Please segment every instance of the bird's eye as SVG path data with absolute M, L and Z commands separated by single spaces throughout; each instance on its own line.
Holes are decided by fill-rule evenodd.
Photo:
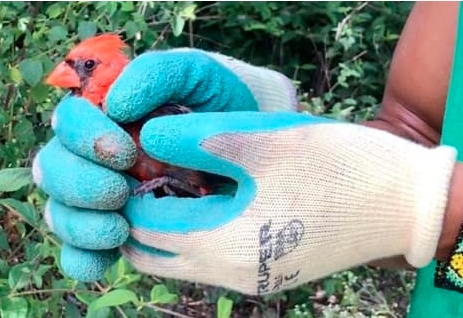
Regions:
M 84 62 L 84 66 L 87 71 L 92 71 L 94 68 L 96 64 L 94 60 L 90 59 L 91 60 L 87 60 Z

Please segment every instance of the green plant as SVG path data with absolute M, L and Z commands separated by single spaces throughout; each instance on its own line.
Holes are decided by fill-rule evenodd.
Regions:
M 303 110 L 352 121 L 364 120 L 372 116 L 379 104 L 393 49 L 406 17 L 411 7 L 410 3 L 368 2 L 1 2 L 0 7 L 0 92 L 2 106 L 0 111 L 0 315 L 5 318 L 40 317 L 233 317 L 247 317 L 258 312 L 267 317 L 348 317 L 403 316 L 407 304 L 396 300 L 401 297 L 407 299 L 414 278 L 407 272 L 375 271 L 363 268 L 335 275 L 290 291 L 264 297 L 249 297 L 224 289 L 138 274 L 126 261 L 121 260 L 107 272 L 104 279 L 93 285 L 77 282 L 64 275 L 59 266 L 60 242 L 48 229 L 42 217 L 47 196 L 32 183 L 30 169 L 33 156 L 53 135 L 50 125 L 51 114 L 63 93 L 45 86 L 42 81 L 56 61 L 62 57 L 76 41 L 101 32 L 120 32 L 132 49 L 131 54 L 136 55 L 150 49 L 190 46 L 216 51 L 282 72 L 292 79 L 299 89 L 299 97 Z M 395 294 L 380 291 L 385 282 L 395 290 Z

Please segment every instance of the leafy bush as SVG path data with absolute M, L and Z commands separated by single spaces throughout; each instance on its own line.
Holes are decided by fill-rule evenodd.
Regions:
M 46 228 L 42 215 L 46 196 L 30 182 L 31 158 L 51 137 L 50 116 L 62 93 L 43 85 L 43 78 L 76 41 L 102 32 L 119 31 L 130 46 L 133 56 L 150 49 L 188 46 L 217 51 L 283 72 L 298 86 L 301 104 L 306 111 L 353 121 L 365 120 L 373 115 L 381 99 L 386 74 L 396 41 L 411 7 L 411 3 L 393 2 L 92 2 L 1 2 L 0 8 L 0 93 L 2 106 L 0 112 L 0 311 L 1 317 L 162 317 L 229 317 L 296 317 L 399 317 L 404 315 L 414 275 L 407 272 L 389 272 L 362 268 L 338 274 L 284 293 L 265 297 L 248 297 L 223 289 L 142 275 L 136 272 L 123 259 L 113 266 L 102 281 L 92 284 L 77 282 L 64 275 L 59 266 L 60 241 Z

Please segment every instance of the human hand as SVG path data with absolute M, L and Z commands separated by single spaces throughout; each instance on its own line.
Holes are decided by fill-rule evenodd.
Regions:
M 425 266 L 432 258 L 439 235 L 446 202 L 446 191 L 455 158 L 453 149 L 445 147 L 431 150 L 379 131 L 296 114 L 234 113 L 225 114 L 210 113 L 155 119 L 146 125 L 142 133 L 142 143 L 147 153 L 156 158 L 193 168 L 227 175 L 238 182 L 237 192 L 231 196 L 212 196 L 186 201 L 170 198 L 166 201 L 143 198 L 130 200 L 123 214 L 132 226 L 132 241 L 122 247 L 122 251 L 135 267 L 144 272 L 222 286 L 253 294 L 262 294 L 288 288 L 358 264 L 393 255 L 404 255 L 412 266 Z M 432 197 L 428 197 L 429 184 L 435 184 Z M 159 253 L 159 249 L 174 254 L 169 256 Z M 152 209 L 168 213 L 153 215 Z M 174 147 L 164 146 L 173 144 L 177 140 L 181 141 Z
M 231 113 L 190 114 L 153 119 L 142 130 L 142 144 L 146 152 L 156 158 L 189 168 L 219 173 L 233 178 L 238 184 L 236 194 L 207 196 L 199 199 L 155 198 L 149 195 L 127 199 L 129 187 L 114 170 L 123 170 L 133 161 L 133 147 L 122 130 L 97 109 L 81 99 L 71 97 L 63 101 L 55 111 L 53 125 L 57 136 L 56 141 L 42 150 L 34 163 L 34 175 L 36 180 L 52 198 L 47 206 L 46 216 L 51 228 L 63 239 L 62 264 L 65 271 L 75 278 L 87 281 L 97 280 L 117 255 L 117 246 L 126 242 L 121 250 L 136 267 L 149 273 L 221 285 L 248 293 L 265 293 L 292 286 L 366 261 L 402 253 L 417 267 L 428 259 L 438 234 L 435 227 L 423 229 L 414 195 L 422 191 L 422 182 L 437 187 L 431 199 L 433 208 L 427 215 L 426 224 L 438 224 L 442 214 L 441 204 L 453 156 L 446 148 L 430 151 L 384 133 L 351 125 L 329 123 L 324 119 L 292 114 L 260 114 L 256 112 L 233 112 L 234 99 L 205 99 L 210 105 L 225 100 L 231 107 L 219 103 L 202 111 L 227 110 Z M 141 76 L 131 95 L 124 90 L 129 84 L 112 87 L 108 101 L 108 114 L 122 122 L 133 120 L 159 105 L 140 102 L 140 96 L 155 96 L 157 87 Z M 271 262 L 272 270 L 267 272 L 258 259 L 259 243 L 256 239 L 265 220 L 277 225 L 272 230 L 272 246 L 280 247 L 279 251 L 272 251 L 272 255 L 292 254 Z M 257 272 L 261 264 L 265 273 L 259 273 L 281 282 L 285 276 L 295 278 L 271 287 Z M 133 234 L 127 243 L 128 228 L 126 222 L 113 220 L 119 207 Z M 141 72 L 129 72 L 129 67 L 119 80 L 129 83 Z M 247 253 L 237 262 L 243 265 L 236 268 L 234 256 L 242 251 L 241 247 L 249 248 L 254 254 Z M 139 103 L 138 115 L 121 110 L 134 101 Z M 280 83 L 276 91 L 284 100 L 289 94 Z M 388 235 L 393 235 L 387 248 L 376 249 Z M 184 82 L 174 81 L 180 94 L 185 93 Z M 222 237 L 227 237 L 225 249 L 218 253 Z M 256 99 L 254 93 L 249 101 L 250 109 L 255 109 Z M 245 264 L 248 270 L 237 276 L 232 275 Z M 428 171 L 444 171 L 438 176 L 428 176 Z M 314 260 L 309 267 L 298 271 L 308 260 Z M 371 237 L 371 229 L 381 228 L 380 233 Z M 392 152 L 405 156 L 388 158 Z M 375 163 L 365 169 L 363 165 L 371 161 Z M 415 178 L 415 174 L 427 176 L 423 179 Z M 197 238 L 202 233 L 208 240 Z M 358 197 L 369 199 L 359 203 Z M 245 110 L 241 101 L 238 110 Z M 257 102 L 259 108 L 267 102 Z M 276 189 L 272 196 L 265 194 Z M 147 217 L 140 220 L 139 213 Z M 381 199 L 387 193 L 388 200 Z
M 404 255 L 413 266 L 423 266 L 432 258 L 439 236 L 455 154 L 451 148 L 428 149 L 381 131 L 299 114 L 281 113 L 237 112 L 223 113 L 200 113 L 154 118 L 142 129 L 141 142 L 146 152 L 157 159 L 177 165 L 228 176 L 237 182 L 236 193 L 206 196 L 197 199 L 168 197 L 157 199 L 150 194 L 130 198 L 120 212 L 131 226 L 131 237 L 120 250 L 137 269 L 151 274 L 223 286 L 250 294 L 263 294 L 291 287 L 361 263 L 393 255 Z M 60 225 L 53 222 L 64 215 L 72 225 L 79 214 L 58 209 L 49 211 L 55 231 L 60 234 Z M 91 280 L 81 264 L 70 269 L 83 280 Z M 96 263 L 87 257 L 87 268 Z M 76 256 L 68 253 L 64 256 L 74 260 Z M 67 173 L 80 174 L 75 168 Z M 103 228 L 92 234 L 98 237 Z
M 101 277 L 104 271 L 118 257 L 117 248 L 126 241 L 129 233 L 128 224 L 116 211 L 123 207 L 130 193 L 130 189 L 124 177 L 115 171 L 125 170 L 133 164 L 136 156 L 136 148 L 129 136 L 98 109 L 81 98 L 69 97 L 63 100 L 55 111 L 52 122 L 56 137 L 40 151 L 34 162 L 34 179 L 50 196 L 45 213 L 47 221 L 51 228 L 64 241 L 61 260 L 64 270 L 73 277 L 84 280 L 95 280 Z M 222 55 L 197 50 L 181 49 L 145 54 L 131 63 L 109 95 L 109 111 L 119 109 L 113 105 L 128 97 L 127 91 L 136 94 L 129 96 L 130 103 L 121 102 L 123 111 L 141 101 L 146 107 L 154 108 L 168 101 L 180 101 L 197 111 L 280 110 L 296 109 L 295 91 L 288 79 L 276 72 L 252 66 Z M 128 113 L 134 121 L 139 114 L 135 111 Z

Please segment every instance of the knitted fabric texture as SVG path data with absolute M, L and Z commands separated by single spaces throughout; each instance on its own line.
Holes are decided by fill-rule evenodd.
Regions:
M 207 151 L 243 166 L 258 184 L 254 202 L 235 220 L 211 231 L 191 232 L 184 235 L 149 232 L 134 228 L 131 235 L 141 243 L 177 253 L 176 257 L 160 257 L 129 246 L 122 247 L 122 251 L 135 267 L 144 272 L 228 287 L 249 294 L 264 294 L 292 287 L 365 262 L 396 255 L 404 255 L 411 265 L 421 267 L 431 261 L 436 249 L 446 205 L 448 188 L 455 161 L 455 149 L 448 147 L 429 149 L 380 131 L 349 124 L 321 124 L 265 133 L 217 135 L 204 141 L 202 145 Z
M 262 67 L 257 67 L 231 57 L 216 53 L 207 52 L 207 54 L 234 72 L 249 88 L 257 100 L 260 111 L 296 111 L 298 103 L 296 96 L 296 90 L 290 80 L 281 73 Z

